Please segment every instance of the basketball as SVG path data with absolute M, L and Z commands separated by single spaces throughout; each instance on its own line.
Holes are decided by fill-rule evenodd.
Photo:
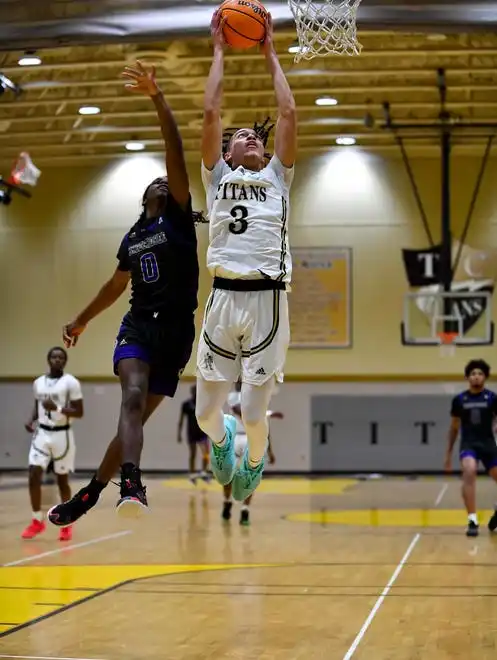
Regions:
M 221 19 L 224 19 L 223 35 L 228 45 L 234 48 L 241 49 L 247 49 L 253 47 L 265 39 L 267 12 L 263 5 L 257 0 L 227 0 L 221 6 Z

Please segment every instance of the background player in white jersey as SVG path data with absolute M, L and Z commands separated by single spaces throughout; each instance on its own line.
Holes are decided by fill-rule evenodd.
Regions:
M 67 353 L 63 348 L 55 347 L 49 351 L 47 356 L 49 371 L 35 380 L 33 386 L 35 402 L 31 417 L 25 427 L 33 436 L 29 456 L 29 489 L 32 512 L 32 521 L 22 533 L 22 538 L 27 539 L 33 538 L 45 530 L 45 524 L 41 510 L 41 498 L 42 476 L 52 460 L 62 503 L 72 498 L 69 483 L 69 473 L 75 470 L 75 445 L 72 427 L 72 418 L 83 418 L 83 400 L 80 382 L 75 377 L 63 372 L 67 362 Z M 60 529 L 59 539 L 64 542 L 72 539 L 72 527 Z
M 241 413 L 241 380 L 236 383 L 234 391 L 228 395 L 228 404 L 232 413 L 236 420 L 235 454 L 238 461 L 240 462 L 247 447 L 247 435 L 243 423 Z M 222 513 L 223 520 L 231 520 L 232 498 L 232 483 L 223 486 L 224 498 Z M 240 525 L 250 525 L 250 519 L 249 508 L 253 497 L 253 493 L 243 501 L 240 516 Z M 270 464 L 274 464 L 276 459 L 272 447 L 270 434 L 269 430 L 268 435 L 267 457 Z M 267 411 L 267 417 L 282 419 L 283 417 L 282 413 Z
M 244 128 L 236 130 L 223 154 L 221 115 L 224 51 L 223 27 L 219 11 L 214 14 L 211 27 L 214 44 L 214 58 L 206 85 L 202 142 L 202 179 L 206 189 L 210 226 L 210 240 L 206 264 L 214 277 L 213 288 L 206 307 L 197 360 L 197 416 L 199 424 L 211 440 L 211 469 L 222 486 L 232 482 L 234 499 L 245 500 L 261 481 L 268 436 L 267 409 L 275 379 L 281 382 L 289 337 L 289 325 L 286 289 L 291 277 L 291 260 L 288 247 L 287 227 L 289 194 L 296 151 L 297 120 L 294 99 L 275 52 L 271 18 L 267 21 L 265 41 L 262 48 L 273 83 L 278 109 L 275 137 L 275 152 L 266 167 L 263 141 L 254 129 Z M 232 385 L 241 376 L 241 412 L 248 439 L 248 447 L 239 466 L 236 466 L 235 447 L 236 420 L 230 415 L 223 417 L 222 409 Z

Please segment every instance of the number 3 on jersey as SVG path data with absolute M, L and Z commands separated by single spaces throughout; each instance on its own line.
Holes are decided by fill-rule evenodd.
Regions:
M 143 254 L 140 258 L 140 262 L 143 279 L 144 282 L 149 283 L 156 282 L 159 278 L 159 269 L 155 254 L 151 252 Z
M 247 208 L 241 205 L 237 205 L 232 208 L 230 212 L 231 216 L 234 218 L 234 222 L 229 223 L 229 231 L 234 234 L 243 234 L 247 230 L 248 224 L 246 219 L 248 216 L 248 212 Z

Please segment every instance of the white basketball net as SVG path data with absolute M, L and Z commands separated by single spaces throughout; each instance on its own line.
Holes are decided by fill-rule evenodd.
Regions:
M 357 39 L 357 29 L 356 24 L 357 10 L 361 0 L 325 0 L 319 3 L 312 0 L 287 0 L 295 20 L 299 45 L 299 50 L 295 57 L 295 62 L 305 59 L 309 60 L 317 56 L 324 56 L 329 54 L 348 55 L 358 55 L 361 50 L 361 45 Z

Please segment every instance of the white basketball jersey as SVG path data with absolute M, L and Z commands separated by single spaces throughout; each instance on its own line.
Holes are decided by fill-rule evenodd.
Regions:
M 213 169 L 209 170 L 202 164 L 202 180 L 206 191 L 209 222 L 209 247 L 207 253 L 207 265 L 212 275 L 232 279 L 258 279 L 266 277 L 290 283 L 292 268 L 288 237 L 289 190 L 293 179 L 294 168 L 285 168 L 277 156 L 273 156 L 267 167 L 257 172 L 240 167 L 234 170 L 221 158 Z
M 72 401 L 83 399 L 80 382 L 73 376 L 67 373 L 59 378 L 52 378 L 46 375 L 42 375 L 34 381 L 33 387 L 35 400 L 37 401 L 38 417 L 38 422 L 46 426 L 50 426 L 54 427 L 59 426 L 71 425 L 71 419 L 56 411 L 46 411 L 41 402 L 46 399 L 52 399 L 57 406 L 65 407 Z

